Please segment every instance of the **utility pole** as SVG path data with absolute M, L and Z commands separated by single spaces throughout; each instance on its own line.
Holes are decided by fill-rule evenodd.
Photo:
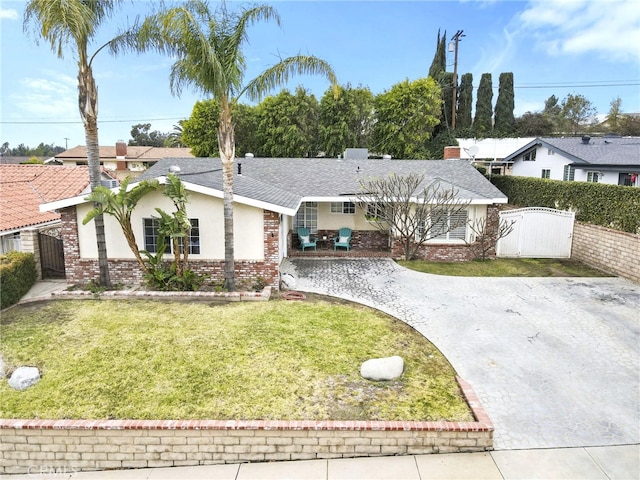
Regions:
M 455 130 L 456 125 L 457 83 L 457 73 L 458 51 L 458 44 L 461 37 L 464 37 L 463 30 L 458 30 L 453 36 L 449 45 L 449 51 L 454 51 L 454 67 L 452 83 L 453 81 L 452 111 L 452 118 L 451 122 L 452 130 Z
M 68 137 L 64 137 L 65 141 L 65 150 L 69 149 L 68 148 L 68 142 L 69 138 Z

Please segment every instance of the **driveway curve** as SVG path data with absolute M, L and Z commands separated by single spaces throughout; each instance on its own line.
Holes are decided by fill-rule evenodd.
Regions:
M 296 259 L 284 259 L 281 269 L 284 279 L 294 284 L 296 290 L 338 297 L 376 308 L 409 324 L 434 343 L 447 358 L 461 377 L 471 384 L 495 426 L 494 445 L 495 449 L 524 449 L 636 444 L 640 443 L 640 288 L 631 282 L 617 278 L 513 278 L 445 277 L 411 271 L 388 259 Z

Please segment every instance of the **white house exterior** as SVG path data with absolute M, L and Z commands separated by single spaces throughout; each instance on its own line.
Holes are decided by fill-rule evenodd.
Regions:
M 318 255 L 362 256 L 374 250 L 387 250 L 387 256 L 396 256 L 395 241 L 367 220 L 365 208 L 358 204 L 356 196 L 361 187 L 360 181 L 394 174 L 401 175 L 416 173 L 424 175 L 423 186 L 436 185 L 443 189 L 453 189 L 460 201 L 468 205 L 464 212 L 466 222 L 486 217 L 491 206 L 508 202 L 507 198 L 466 160 L 383 160 L 245 158 L 237 159 L 234 175 L 234 253 L 237 278 L 245 281 L 262 276 L 268 284 L 278 287 L 279 265 L 283 258 L 291 254 Z M 162 183 L 169 171 L 177 171 L 189 195 L 187 211 L 192 224 L 189 258 L 191 268 L 217 279 L 223 272 L 225 254 L 224 247 L 223 181 L 220 159 L 210 158 L 168 159 L 160 161 L 144 173 L 138 180 L 157 179 Z M 91 206 L 84 195 L 44 204 L 42 210 L 56 210 L 61 212 L 64 233 L 67 280 L 76 284 L 97 278 L 97 252 L 94 225 L 82 223 Z M 126 282 L 139 281 L 142 274 L 116 220 L 106 214 L 105 219 L 106 240 L 112 280 Z M 175 209 L 161 191 L 155 191 L 142 198 L 133 213 L 131 221 L 138 248 L 154 252 L 156 207 L 169 212 Z M 430 239 L 425 247 L 424 256 L 444 260 L 467 260 L 470 255 L 466 242 L 474 242 L 470 226 L 465 225 Z M 307 227 L 313 235 L 326 243 L 315 251 L 298 251 L 297 227 Z M 351 251 L 334 252 L 328 242 L 345 226 L 353 231 Z
M 640 187 L 640 137 L 607 137 L 593 138 L 586 136 L 582 137 L 554 138 L 537 138 L 504 158 L 513 163 L 512 174 L 516 176 L 524 176 L 566 181 L 581 181 Z

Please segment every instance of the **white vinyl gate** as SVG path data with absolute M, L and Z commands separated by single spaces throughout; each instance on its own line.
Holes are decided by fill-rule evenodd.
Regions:
M 513 231 L 497 242 L 496 252 L 498 257 L 558 258 L 570 258 L 571 254 L 573 229 L 575 213 L 540 207 L 525 208 L 500 212 L 500 221 L 513 222 Z

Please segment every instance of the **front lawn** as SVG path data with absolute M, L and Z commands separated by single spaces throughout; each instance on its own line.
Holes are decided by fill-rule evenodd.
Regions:
M 455 372 L 437 349 L 422 336 L 402 322 L 368 308 L 320 299 L 302 302 L 275 301 L 220 304 L 98 300 L 61 300 L 44 304 L 19 306 L 3 313 L 0 326 L 0 350 L 9 369 L 24 365 L 39 367 L 43 376 L 38 384 L 22 392 L 12 390 L 4 379 L 0 384 L 0 418 L 169 419 L 228 419 L 439 420 L 468 421 L 473 419 L 455 381 Z M 405 373 L 394 382 L 369 382 L 359 375 L 360 364 L 369 358 L 401 355 L 405 360 Z
M 440 275 L 476 277 L 480 276 L 493 277 L 603 277 L 608 275 L 600 271 L 587 266 L 579 262 L 568 260 L 521 258 L 516 259 L 508 258 L 498 258 L 485 261 L 453 262 L 431 262 L 419 260 L 403 261 L 398 261 L 399 264 L 407 268 L 421 272 Z

